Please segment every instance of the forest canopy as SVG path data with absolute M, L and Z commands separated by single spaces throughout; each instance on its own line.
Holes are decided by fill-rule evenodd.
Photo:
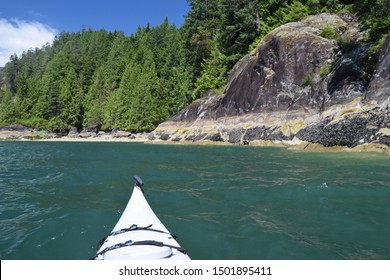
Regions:
M 290 1 L 268 0 L 188 0 L 190 10 L 186 16 L 184 24 L 179 28 L 169 23 L 168 19 L 154 27 L 148 26 L 138 28 L 137 32 L 129 36 L 120 31 L 93 30 L 84 28 L 79 32 L 63 32 L 58 35 L 52 44 L 48 44 L 39 49 L 25 51 L 21 56 L 13 55 L 3 69 L 0 69 L 0 125 L 19 123 L 30 127 L 64 133 L 74 126 L 80 129 L 93 126 L 103 130 L 119 129 L 137 132 L 153 130 L 158 124 L 168 119 L 196 99 L 211 91 L 218 93 L 222 92 L 228 76 L 235 63 L 257 45 L 260 39 L 273 29 L 288 22 L 298 20 L 308 15 L 323 12 L 346 12 L 358 17 L 361 23 L 370 31 L 366 40 L 380 45 L 390 29 L 390 16 L 388 0 L 361 1 L 339 0 L 299 0 Z

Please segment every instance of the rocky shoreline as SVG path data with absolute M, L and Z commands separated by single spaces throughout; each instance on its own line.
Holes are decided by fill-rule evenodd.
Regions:
M 89 135 L 85 132 L 81 133 L 71 130 L 69 134 L 65 136 L 45 131 L 36 130 L 17 124 L 8 126 L 0 127 L 0 141 L 34 141 L 57 142 L 136 142 L 148 144 L 187 145 L 239 145 L 261 147 L 283 147 L 291 150 L 319 152 L 375 152 L 390 155 L 390 146 L 378 143 L 364 144 L 353 147 L 341 146 L 337 146 L 327 147 L 320 144 L 300 140 L 296 137 L 290 140 L 257 140 L 244 142 L 215 141 L 212 139 L 188 140 L 184 139 L 180 141 L 170 140 L 163 140 L 156 138 L 154 133 L 140 133 L 134 134 L 124 131 L 100 132 L 94 134 L 89 131 Z
M 289 150 L 301 151 L 316 152 L 369 152 L 378 153 L 388 155 L 390 155 L 390 147 L 386 145 L 377 143 L 365 144 L 359 145 L 352 148 L 345 146 L 337 146 L 327 147 L 317 143 L 313 143 L 296 139 L 290 141 L 268 140 L 259 140 L 251 142 L 246 144 L 240 143 L 219 142 L 215 142 L 210 140 L 203 140 L 195 142 L 191 141 L 182 141 L 178 142 L 169 140 L 165 141 L 161 140 L 148 140 L 143 143 L 148 144 L 173 145 L 199 145 L 222 146 L 236 146 L 259 147 L 276 147 L 285 148 Z
M 149 133 L 134 133 L 118 130 L 114 130 L 109 132 L 99 131 L 90 128 L 79 132 L 76 128 L 71 129 L 67 135 L 58 134 L 43 130 L 37 130 L 18 124 L 12 124 L 4 127 L 0 127 L 0 141 L 49 141 L 84 142 L 144 142 L 148 140 Z
M 390 117 L 388 108 L 389 100 L 380 104 L 375 101 L 370 102 L 357 98 L 351 102 L 343 105 L 336 104 L 321 113 L 309 112 L 289 116 L 284 112 L 260 113 L 248 114 L 240 116 L 224 117 L 213 119 L 198 118 L 192 121 L 171 120 L 162 124 L 149 135 L 149 139 L 155 142 L 186 143 L 200 143 L 229 144 L 263 146 L 284 146 L 314 150 L 349 150 L 364 151 L 375 150 L 386 153 L 390 152 Z M 203 104 L 208 102 L 202 100 Z

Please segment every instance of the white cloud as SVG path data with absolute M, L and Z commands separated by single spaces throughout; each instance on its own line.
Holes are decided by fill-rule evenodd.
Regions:
M 40 48 L 47 43 L 52 43 L 57 32 L 55 29 L 36 21 L 28 22 L 23 20 L 15 19 L 9 20 L 0 18 L 0 67 L 4 66 L 9 60 L 10 56 L 16 53 L 19 57 L 24 51 L 31 49 Z

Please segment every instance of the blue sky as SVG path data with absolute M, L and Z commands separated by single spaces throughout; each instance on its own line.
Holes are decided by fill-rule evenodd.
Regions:
M 47 42 L 51 42 L 57 34 L 62 31 L 75 32 L 80 31 L 83 27 L 97 30 L 103 28 L 109 31 L 120 30 L 129 35 L 135 32 L 138 26 L 145 26 L 148 22 L 151 26 L 160 25 L 167 16 L 169 21 L 179 27 L 184 23 L 184 16 L 189 10 L 189 6 L 186 0 L 111 0 L 107 1 L 89 0 L 46 1 L 32 0 L 10 0 L 0 4 L 0 67 L 4 65 L 11 55 L 15 53 L 19 55 L 30 48 L 41 47 Z

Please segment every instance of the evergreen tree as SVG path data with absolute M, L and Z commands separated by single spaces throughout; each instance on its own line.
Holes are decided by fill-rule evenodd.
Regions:
M 4 84 L 8 87 L 11 92 L 15 92 L 17 91 L 17 87 L 16 78 L 20 69 L 19 65 L 23 62 L 19 62 L 19 57 L 15 54 L 10 57 L 10 61 L 6 64 L 4 69 L 2 71 L 4 72 L 3 77 L 4 75 Z
M 202 64 L 203 69 L 200 77 L 195 84 L 196 88 L 195 89 L 193 98 L 195 99 L 201 97 L 206 91 L 212 90 L 215 92 L 222 92 L 221 88 L 226 84 L 227 78 L 227 67 L 226 62 L 227 64 L 226 56 L 221 53 L 215 43 L 213 49 L 211 53 L 211 57 Z
M 147 59 L 144 65 L 140 65 L 136 63 L 130 63 L 126 69 L 119 89 L 115 93 L 110 101 L 110 107 L 115 109 L 115 116 L 114 127 L 121 129 L 135 131 L 149 131 L 155 128 L 158 123 L 159 117 L 161 113 L 157 103 L 158 90 L 159 86 L 156 72 L 154 62 Z M 110 116 L 114 116 L 111 112 Z
M 0 125 L 7 125 L 14 122 L 16 120 L 17 116 L 17 112 L 15 107 L 12 93 L 8 92 L 0 92 Z
M 115 32 L 113 42 L 111 46 L 110 51 L 107 57 L 107 62 L 105 63 L 106 91 L 110 94 L 115 91 L 119 87 L 123 74 L 130 59 L 131 53 L 132 52 L 130 43 L 129 41 L 122 32 Z
M 82 110 L 81 106 L 82 102 L 82 92 L 81 87 L 77 78 L 76 72 L 74 68 L 70 67 L 65 75 L 60 88 L 59 100 L 61 109 L 61 113 L 59 114 L 59 118 L 63 124 L 59 129 L 68 129 L 72 127 L 82 128 L 81 116 Z
M 40 87 L 39 97 L 33 109 L 34 115 L 47 120 L 54 116 L 58 116 L 60 113 L 60 109 L 59 96 L 62 79 L 65 77 L 65 71 L 68 67 L 67 66 L 67 58 L 63 52 L 59 52 L 48 64 L 41 80 Z
M 258 1 L 254 0 L 234 0 L 230 1 L 223 1 L 222 10 L 222 26 L 218 38 L 218 42 L 222 48 L 221 52 L 227 56 L 228 67 L 232 68 L 236 61 L 248 52 L 248 47 L 258 35 L 258 31 L 260 27 L 259 8 Z
M 104 123 L 104 114 L 107 98 L 105 74 L 104 66 L 101 66 L 97 71 L 93 80 L 93 84 L 92 84 L 86 97 L 85 98 L 84 107 L 86 114 L 84 121 L 84 127 L 93 126 L 102 126 Z

